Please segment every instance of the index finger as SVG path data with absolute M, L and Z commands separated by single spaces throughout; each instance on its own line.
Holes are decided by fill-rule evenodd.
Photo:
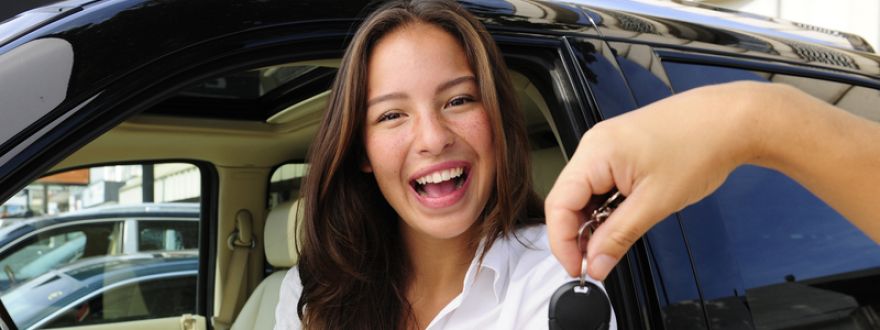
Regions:
M 561 172 L 545 201 L 545 212 L 549 241 L 552 252 L 569 274 L 573 276 L 580 276 L 583 253 L 577 244 L 577 232 L 579 224 L 584 221 L 582 211 L 594 193 L 610 190 L 613 185 L 610 172 L 606 167 L 592 167 L 594 172 L 603 174 L 590 176 L 590 167 L 582 152 L 579 158 L 577 153 Z
M 561 182 L 561 175 L 545 201 L 545 212 L 549 241 L 552 252 L 571 276 L 579 276 L 581 272 L 581 261 L 583 254 L 577 244 L 577 235 L 578 227 L 582 221 L 582 214 L 580 210 L 587 202 L 590 195 L 590 187 L 583 187 L 571 182 Z M 582 194 L 584 190 L 588 190 L 586 194 Z

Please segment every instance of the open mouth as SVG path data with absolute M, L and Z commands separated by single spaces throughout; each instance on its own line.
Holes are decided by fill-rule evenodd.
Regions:
M 414 180 L 409 183 L 420 196 L 431 198 L 439 198 L 450 194 L 461 188 L 466 181 L 470 170 L 466 167 L 456 167 L 430 173 Z

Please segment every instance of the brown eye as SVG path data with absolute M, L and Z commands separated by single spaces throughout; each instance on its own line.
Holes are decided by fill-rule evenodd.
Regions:
M 382 114 L 377 120 L 377 122 L 383 122 L 389 120 L 393 120 L 397 119 L 401 117 L 401 114 L 397 112 L 389 112 Z
M 467 96 L 459 96 L 454 98 L 447 103 L 446 107 L 451 107 L 460 106 L 474 101 L 475 100 L 471 97 Z

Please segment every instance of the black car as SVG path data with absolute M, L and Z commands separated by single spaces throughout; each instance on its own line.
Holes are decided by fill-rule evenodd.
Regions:
M 226 293 L 224 269 L 246 267 L 245 291 L 249 291 L 269 270 L 259 249 L 265 210 L 294 196 L 308 167 L 304 160 L 324 108 L 335 69 L 356 27 L 371 7 L 348 1 L 73 0 L 25 13 L 0 25 L 0 195 L 5 200 L 43 174 L 103 164 L 186 162 L 197 166 L 200 174 L 199 271 L 195 315 L 180 317 L 202 329 L 220 306 L 241 304 L 247 296 Z M 583 133 L 598 122 L 694 87 L 740 80 L 768 81 L 792 85 L 847 111 L 880 121 L 880 58 L 862 38 L 850 34 L 699 5 L 636 1 L 603 1 L 576 3 L 509 0 L 460 2 L 483 21 L 502 50 L 526 116 L 537 188 L 545 194 Z M 880 247 L 828 206 L 791 179 L 768 169 L 746 166 L 736 170 L 716 193 L 666 219 L 635 245 L 605 283 L 622 329 L 818 328 L 880 328 Z M 247 263 L 237 264 L 232 251 L 249 250 Z M 138 323 L 160 329 L 168 326 L 168 318 Z M 232 243 L 251 232 L 254 245 Z

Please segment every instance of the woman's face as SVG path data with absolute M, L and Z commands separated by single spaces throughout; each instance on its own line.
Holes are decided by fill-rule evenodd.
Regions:
M 367 112 L 365 132 L 365 143 L 367 159 L 364 170 L 373 173 L 383 195 L 405 223 L 404 232 L 415 233 L 438 239 L 446 239 L 458 237 L 467 231 L 480 215 L 493 189 L 495 174 L 495 157 L 489 120 L 481 99 L 474 72 L 470 68 L 463 48 L 450 34 L 432 25 L 416 23 L 404 26 L 381 38 L 374 48 L 368 65 Z

